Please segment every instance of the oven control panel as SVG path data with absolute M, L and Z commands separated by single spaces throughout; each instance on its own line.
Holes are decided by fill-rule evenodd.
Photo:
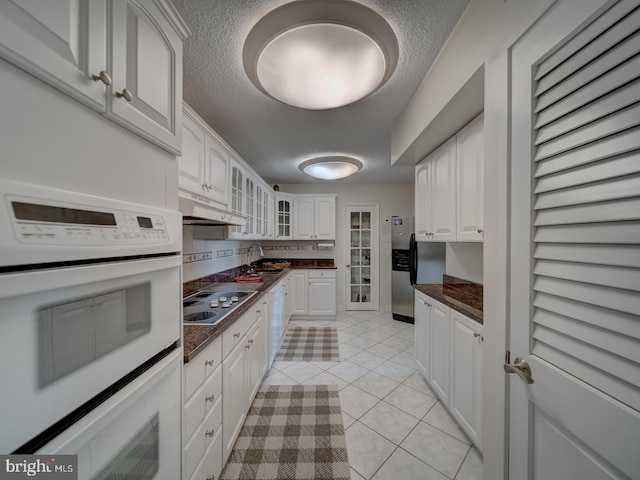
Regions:
M 27 244 L 85 246 L 102 246 L 166 243 L 169 239 L 164 216 L 111 209 L 90 209 L 77 205 L 43 201 L 39 202 L 33 199 L 13 198 L 9 203 L 13 215 L 14 231 L 19 242 Z

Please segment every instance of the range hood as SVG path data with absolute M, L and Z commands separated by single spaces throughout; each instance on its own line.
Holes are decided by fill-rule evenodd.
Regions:
M 246 218 L 212 206 L 203 204 L 192 199 L 179 196 L 179 209 L 183 216 L 183 224 L 190 225 L 230 225 L 245 226 L 247 221 Z

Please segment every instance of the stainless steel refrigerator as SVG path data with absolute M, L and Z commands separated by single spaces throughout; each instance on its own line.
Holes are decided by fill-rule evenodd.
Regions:
M 423 242 L 416 242 L 414 232 L 414 217 L 392 217 L 392 313 L 394 319 L 414 324 L 414 284 L 437 283 L 442 283 L 442 276 L 445 270 L 445 243 Z

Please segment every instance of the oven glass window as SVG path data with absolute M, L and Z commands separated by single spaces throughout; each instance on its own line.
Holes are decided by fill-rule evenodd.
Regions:
M 60 304 L 46 306 L 38 311 L 38 345 L 39 387 L 41 388 L 113 351 L 150 331 L 151 325 L 151 304 L 150 283 L 138 285 Z
M 133 480 L 152 480 L 159 471 L 159 431 L 158 414 L 156 414 L 113 458 L 100 472 L 92 477 L 91 480 L 118 480 L 122 479 Z

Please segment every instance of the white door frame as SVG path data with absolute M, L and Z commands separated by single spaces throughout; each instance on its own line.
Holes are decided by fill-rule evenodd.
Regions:
M 346 202 L 344 205 L 344 257 L 345 265 L 343 281 L 344 281 L 344 311 L 348 310 L 348 306 L 350 297 L 350 268 L 346 268 L 346 264 L 350 264 L 351 255 L 350 246 L 350 217 L 347 212 L 350 208 L 359 207 L 372 210 L 371 237 L 371 296 L 371 308 L 366 310 L 379 311 L 380 287 L 379 267 L 380 261 L 379 254 L 379 230 L 380 226 L 379 203 L 375 202 L 366 203 L 362 202 Z

